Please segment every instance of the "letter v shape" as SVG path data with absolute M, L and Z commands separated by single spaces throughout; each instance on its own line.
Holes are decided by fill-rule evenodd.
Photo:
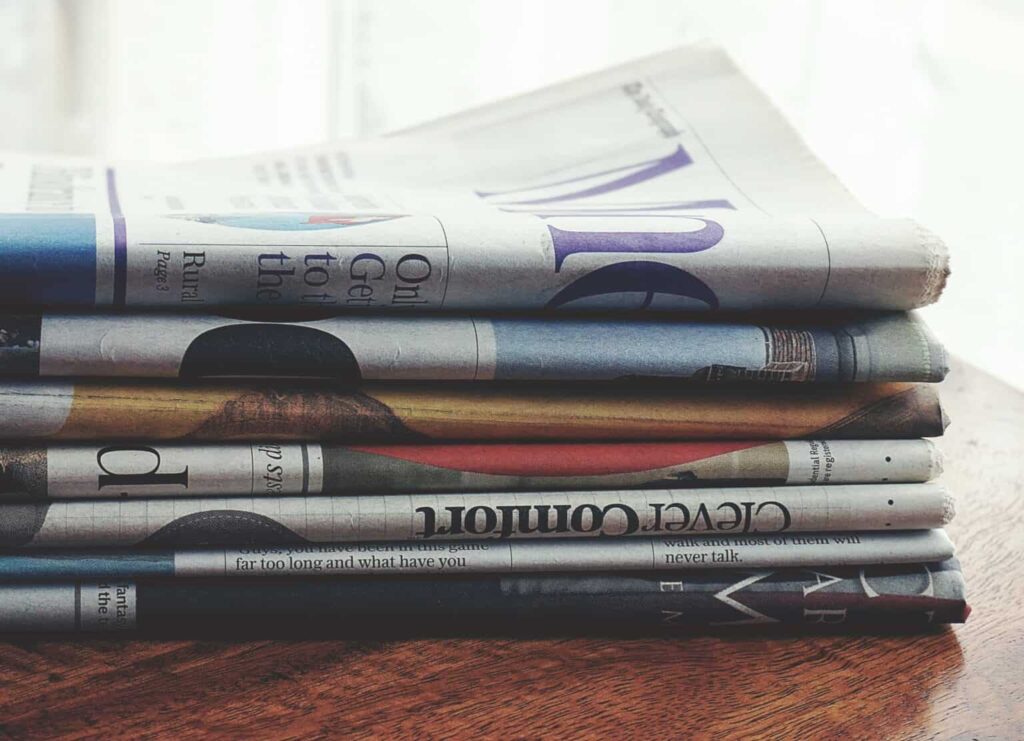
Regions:
M 741 613 L 750 616 L 749 619 L 743 619 L 731 621 L 717 621 L 710 623 L 714 625 L 734 625 L 755 624 L 774 623 L 779 621 L 761 613 L 731 598 L 731 594 L 770 576 L 772 572 L 759 572 L 716 593 L 714 597 Z

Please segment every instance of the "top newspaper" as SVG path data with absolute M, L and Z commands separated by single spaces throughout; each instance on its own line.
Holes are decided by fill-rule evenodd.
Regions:
M 876 218 L 861 207 L 811 154 L 771 106 L 718 49 L 700 46 L 678 50 L 484 107 L 386 138 L 253 157 L 175 165 L 118 165 L 63 158 L 3 157 L 0 169 L 0 304 L 27 306 L 53 305 L 198 308 L 226 305 L 312 305 L 327 309 L 677 311 L 852 308 L 909 309 L 935 301 L 949 272 L 943 243 L 911 221 Z

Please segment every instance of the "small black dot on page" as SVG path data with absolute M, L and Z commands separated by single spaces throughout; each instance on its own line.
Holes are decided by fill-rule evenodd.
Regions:
M 894 500 L 890 499 L 888 501 L 889 506 L 894 505 Z
M 886 456 L 885 458 L 885 462 L 889 464 L 892 460 L 890 456 Z

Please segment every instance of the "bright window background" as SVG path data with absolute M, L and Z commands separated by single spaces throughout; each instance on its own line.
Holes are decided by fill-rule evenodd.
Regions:
M 1024 388 L 1024 299 L 1019 207 L 1024 201 L 1024 4 L 1015 0 L 893 0 L 758 2 L 691 2 L 681 0 L 214 0 L 0 0 L 0 141 L 4 148 L 45 150 L 133 159 L 170 159 L 230 154 L 380 133 L 707 36 L 721 42 L 755 81 L 767 91 L 816 151 L 867 205 L 880 213 L 913 216 L 942 235 L 951 246 L 954 273 L 943 301 L 924 313 L 951 349 L 1014 384 Z

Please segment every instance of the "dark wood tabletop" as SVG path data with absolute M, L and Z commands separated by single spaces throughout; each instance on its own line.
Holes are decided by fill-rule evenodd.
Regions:
M 959 512 L 949 531 L 957 543 L 974 611 L 966 625 L 910 636 L 732 634 L 668 639 L 546 639 L 450 638 L 427 640 L 134 640 L 19 637 L 0 640 L 0 733 L 16 737 L 219 733 L 233 736 L 401 735 L 447 736 L 690 735 L 800 736 L 1021 738 L 1024 728 L 1024 394 L 975 369 L 957 363 L 943 389 L 952 424 L 942 444 L 947 457 L 945 480 L 959 496 Z

